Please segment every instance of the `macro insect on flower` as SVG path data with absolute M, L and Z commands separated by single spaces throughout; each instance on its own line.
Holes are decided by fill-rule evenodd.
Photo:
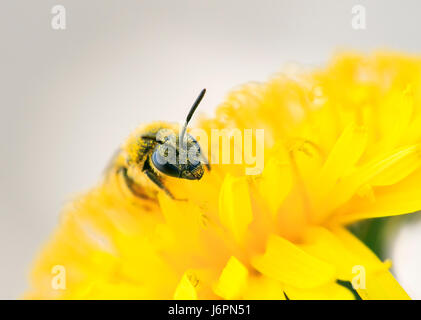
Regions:
M 165 185 L 163 180 L 165 175 L 184 179 L 195 180 L 200 180 L 204 172 L 202 162 L 206 163 L 209 170 L 210 167 L 205 156 L 201 154 L 200 146 L 197 142 L 190 134 L 186 133 L 187 126 L 191 118 L 207 90 L 203 89 L 194 103 L 186 119 L 184 126 L 181 127 L 180 135 L 175 134 L 180 130 L 175 126 L 164 122 L 154 123 L 138 129 L 130 138 L 121 151 L 119 150 L 115 158 L 111 164 L 108 174 L 117 174 L 122 176 L 127 187 L 138 197 L 147 199 L 151 197 L 155 198 L 156 191 L 152 191 L 148 190 L 148 186 L 145 182 L 145 177 L 171 197 L 174 198 L 172 194 Z
M 89 191 L 77 197 L 64 208 L 58 228 L 34 262 L 26 298 L 89 299 L 322 299 L 354 299 L 356 292 L 362 299 L 405 299 L 409 297 L 390 272 L 391 261 L 382 261 L 346 228 L 355 221 L 377 217 L 412 213 L 421 210 L 421 57 L 382 52 L 370 56 L 348 53 L 336 56 L 326 67 L 310 72 L 283 73 L 264 83 L 249 84 L 231 92 L 217 110 L 214 118 L 199 120 L 198 126 L 209 133 L 212 129 L 247 128 L 264 129 L 264 168 L 262 174 L 246 176 L 242 164 L 215 164 L 207 154 L 213 169 L 204 173 L 192 165 L 171 171 L 158 166 L 159 142 L 155 141 L 151 150 L 138 152 L 152 143 L 139 138 L 139 133 L 151 132 L 152 127 L 143 127 L 132 134 L 122 148 L 128 156 L 119 155 L 112 166 L 111 172 Z M 56 264 L 62 266 L 66 273 L 66 289 L 55 290 L 51 285 L 55 276 L 51 271 Z M 365 281 L 353 291 L 342 284 L 354 282 L 355 270 L 363 270 Z M 148 164 L 166 175 L 163 186 L 150 175 Z M 178 179 L 181 171 L 195 179 Z M 177 146 L 176 139 L 166 145 Z M 195 146 L 194 137 L 186 139 Z

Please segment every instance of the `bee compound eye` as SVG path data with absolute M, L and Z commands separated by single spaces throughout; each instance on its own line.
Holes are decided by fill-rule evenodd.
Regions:
M 202 155 L 201 154 L 200 147 L 197 145 L 199 144 L 193 144 L 188 151 L 188 158 L 189 162 L 195 165 L 201 162 Z
M 152 155 L 152 162 L 155 167 L 161 172 L 166 175 L 175 177 L 179 177 L 180 175 L 180 171 L 178 167 L 170 162 L 168 158 L 163 156 L 162 155 L 159 151 L 160 150 L 156 150 Z

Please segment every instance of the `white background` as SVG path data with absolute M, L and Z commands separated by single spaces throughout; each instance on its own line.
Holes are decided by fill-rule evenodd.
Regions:
M 73 192 L 85 190 L 95 183 L 113 151 L 138 124 L 155 120 L 181 121 L 202 86 L 209 90 L 200 111 L 210 114 L 231 87 L 252 80 L 264 80 L 290 61 L 312 66 L 322 66 L 337 48 L 350 48 L 368 51 L 379 48 L 389 48 L 420 53 L 421 1 L 380 1 L 290 0 L 286 1 L 250 0 L 166 0 L 87 1 L 79 0 L 2 0 L 0 6 L 0 278 L 0 298 L 18 298 L 25 289 L 29 264 L 56 224 L 60 209 Z M 399 234 L 392 255 L 399 280 L 414 298 L 421 298 L 420 256 L 417 248 L 421 242 L 421 226 L 413 225 Z M 351 29 L 351 7 L 361 3 L 367 8 L 367 29 L 358 31 Z M 57 31 L 51 29 L 51 8 L 57 4 L 63 4 L 67 11 L 67 30 Z

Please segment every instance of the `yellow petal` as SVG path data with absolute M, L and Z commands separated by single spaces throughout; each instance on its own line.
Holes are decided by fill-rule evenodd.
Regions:
M 415 170 L 420 164 L 420 155 L 419 146 L 415 145 L 395 150 L 387 155 L 383 155 L 372 161 L 358 168 L 351 174 L 341 180 L 337 186 L 337 191 L 332 201 L 331 208 L 335 208 L 349 200 L 361 187 L 374 184 L 383 186 L 391 184 L 395 184 Z
M 350 233 L 343 229 L 336 229 L 334 233 L 320 227 L 311 229 L 307 232 L 306 239 L 306 243 L 301 246 L 305 251 L 316 256 L 322 260 L 333 264 L 337 267 L 339 279 L 346 280 L 351 282 L 356 281 L 356 289 L 361 298 L 366 299 L 407 299 L 408 296 L 388 270 L 389 265 L 380 261 L 374 253 Z M 363 284 L 362 288 L 357 288 L 361 280 Z M 361 275 L 364 280 L 360 279 Z
M 232 256 L 228 261 L 221 274 L 217 283 L 215 287 L 215 293 L 225 299 L 238 299 L 246 285 L 248 276 L 248 270 L 239 260 Z
M 365 289 L 356 289 L 361 298 L 367 300 L 409 300 L 410 298 L 408 295 L 392 275 L 389 271 L 382 270 L 374 274 L 367 277 Z
M 393 90 L 383 98 L 385 99 L 380 102 L 382 106 L 381 111 L 377 113 L 377 121 L 379 126 L 380 140 L 378 144 L 373 149 L 378 153 L 384 150 L 393 149 L 400 140 L 400 139 L 407 129 L 412 117 L 414 101 L 412 90 L 409 85 L 404 91 L 398 90 Z
M 421 210 L 421 187 L 420 183 L 421 179 L 421 171 L 419 168 L 418 170 L 400 182 L 395 185 L 375 188 L 373 188 L 373 195 L 369 198 L 358 198 L 358 201 L 350 201 L 350 203 L 342 209 L 342 213 L 332 218 L 332 223 L 344 224 L 353 222 L 358 220 L 378 217 L 398 215 L 416 212 Z
M 237 242 L 241 242 L 243 239 L 247 230 L 248 226 L 252 221 L 253 217 L 248 186 L 247 182 L 245 178 L 236 178 L 229 174 L 227 174 L 221 187 L 219 202 L 219 215 L 221 223 L 229 230 L 231 231 Z
M 329 155 L 321 171 L 319 179 L 320 183 L 319 187 L 323 189 L 326 193 L 330 192 L 336 183 L 342 176 L 350 171 L 361 156 L 365 149 L 367 141 L 367 131 L 364 127 L 351 123 L 344 131 L 337 141 Z
M 286 197 L 290 191 L 292 186 L 292 173 L 291 168 L 287 162 L 282 162 L 276 158 L 271 158 L 265 166 L 259 186 L 260 193 L 266 200 L 268 204 L 271 214 L 275 217 L 278 210 Z
M 187 273 L 184 273 L 175 291 L 174 296 L 174 300 L 197 300 L 197 294 L 194 286 L 191 282 L 189 278 Z
M 182 246 L 191 251 L 200 251 L 200 243 L 199 238 L 202 224 L 201 219 L 201 212 L 199 208 L 191 202 L 183 201 L 175 201 L 163 193 L 159 193 L 158 197 L 162 212 L 164 216 L 166 225 L 171 232 L 174 238 L 173 242 L 178 246 Z
M 258 276 L 250 277 L 242 298 L 246 300 L 286 300 L 283 287 L 278 281 L 269 278 L 262 275 Z
M 393 154 L 386 156 L 382 159 L 372 162 L 360 170 L 366 175 L 373 178 L 368 180 L 368 183 L 374 186 L 385 186 L 394 184 L 400 181 L 418 168 L 421 164 L 421 150 L 420 145 L 413 145 L 393 152 Z
M 290 242 L 276 235 L 270 235 L 268 240 L 265 255 L 255 257 L 252 261 L 254 267 L 263 274 L 269 277 L 298 288 L 313 288 L 324 284 L 330 282 L 334 279 L 335 271 L 334 266 L 318 259 L 310 255 Z
M 344 175 L 349 173 L 364 152 L 367 142 L 367 131 L 364 127 L 351 123 L 344 131 L 335 144 L 326 161 L 317 180 L 316 187 L 313 189 L 316 195 L 314 212 L 315 214 L 314 221 L 322 221 L 330 211 L 332 202 L 329 200 L 331 198 L 337 183 Z
M 374 253 L 359 240 L 348 231 L 342 228 L 339 228 L 334 231 L 335 235 L 339 238 L 344 246 L 351 252 L 358 256 L 364 261 L 361 265 L 364 267 L 370 265 L 378 264 L 379 268 L 373 271 L 369 270 L 367 271 L 366 276 L 365 289 L 357 289 L 357 291 L 363 299 L 410 299 L 408 295 L 387 269 L 384 264 L 380 261 Z
M 294 300 L 355 300 L 355 297 L 351 291 L 345 287 L 334 282 L 318 287 L 309 289 L 299 289 L 292 286 L 284 286 L 285 292 L 289 299 Z
M 336 266 L 337 273 L 336 278 L 343 280 L 351 280 L 353 276 L 352 271 L 352 266 L 361 264 L 362 262 L 357 256 L 348 251 L 338 238 L 334 236 L 331 232 L 324 228 L 320 227 L 314 227 L 308 229 L 305 234 L 304 243 L 299 246 L 308 253 L 324 261 Z

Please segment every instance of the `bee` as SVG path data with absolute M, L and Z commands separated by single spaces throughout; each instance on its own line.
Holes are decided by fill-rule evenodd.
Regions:
M 187 127 L 194 113 L 205 95 L 206 89 L 203 89 L 193 104 L 181 129 L 176 125 L 164 122 L 156 122 L 139 128 L 131 135 L 127 141 L 117 153 L 107 171 L 114 174 L 120 175 L 122 179 L 134 196 L 141 198 L 152 198 L 156 197 L 156 191 L 151 193 L 150 183 L 162 190 L 169 196 L 175 200 L 173 193 L 166 187 L 165 182 L 166 177 L 174 177 L 182 179 L 195 180 L 200 180 L 204 173 L 204 166 L 210 171 L 210 166 L 206 158 L 203 154 L 199 144 L 191 135 L 187 133 Z M 179 135 L 175 134 L 180 131 Z

